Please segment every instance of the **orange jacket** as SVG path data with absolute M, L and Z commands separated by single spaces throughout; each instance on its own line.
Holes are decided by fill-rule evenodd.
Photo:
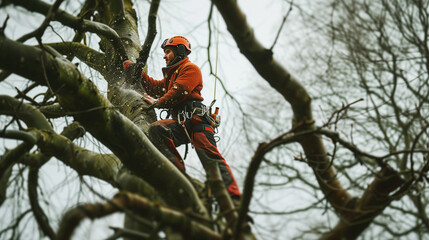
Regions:
M 173 108 L 184 101 L 191 100 L 198 100 L 202 101 L 201 91 L 203 87 L 201 70 L 198 66 L 190 62 L 188 58 L 185 58 L 177 64 L 170 68 L 165 68 L 163 80 L 155 80 L 147 75 L 143 70 L 142 73 L 142 82 L 148 94 L 153 97 L 159 98 L 156 107 L 161 108 Z

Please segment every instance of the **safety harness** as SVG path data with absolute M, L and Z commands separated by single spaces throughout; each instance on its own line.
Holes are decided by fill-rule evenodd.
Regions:
M 217 128 L 220 124 L 220 118 L 212 118 L 213 114 L 210 114 L 210 109 L 200 101 L 196 100 L 190 100 L 182 103 L 172 109 L 168 111 L 171 115 L 173 119 L 177 119 L 178 123 L 182 126 L 187 137 L 193 149 L 194 145 L 192 139 L 185 125 L 186 121 L 190 120 L 191 127 L 193 132 L 197 132 L 210 131 L 214 133 Z M 192 119 L 194 115 L 199 116 L 202 122 L 193 126 Z M 188 151 L 188 144 L 186 147 L 184 159 L 186 158 Z

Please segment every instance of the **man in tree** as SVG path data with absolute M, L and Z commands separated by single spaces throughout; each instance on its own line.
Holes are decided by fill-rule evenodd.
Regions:
M 164 76 L 163 80 L 155 80 L 149 76 L 142 70 L 140 74 L 139 64 L 134 64 L 130 61 L 124 61 L 124 68 L 129 76 L 137 76 L 141 78 L 141 81 L 149 96 L 143 97 L 143 100 L 150 104 L 148 109 L 159 108 L 169 109 L 168 111 L 172 118 L 160 120 L 152 124 L 149 130 L 149 134 L 153 143 L 159 148 L 164 143 L 168 148 L 167 157 L 184 173 L 186 168 L 180 155 L 176 150 L 176 146 L 190 143 L 194 145 L 198 156 L 204 167 L 211 162 L 217 162 L 219 166 L 223 181 L 229 193 L 233 199 L 238 200 L 241 195 L 230 168 L 218 150 L 215 142 L 213 129 L 215 125 L 213 118 L 211 118 L 207 107 L 202 103 L 203 99 L 201 95 L 201 91 L 203 87 L 202 76 L 200 68 L 191 62 L 187 56 L 191 53 L 191 46 L 189 42 L 185 37 L 179 36 L 175 36 L 165 40 L 161 46 L 165 53 L 164 58 L 166 62 L 166 67 L 162 69 Z

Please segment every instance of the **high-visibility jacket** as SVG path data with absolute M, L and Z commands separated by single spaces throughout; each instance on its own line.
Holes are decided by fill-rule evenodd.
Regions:
M 192 100 L 197 100 L 202 101 L 201 91 L 203 87 L 202 75 L 199 67 L 191 62 L 187 57 L 171 67 L 163 68 L 164 76 L 163 80 L 155 80 L 147 75 L 143 70 L 142 73 L 142 82 L 148 94 L 153 97 L 159 98 L 156 107 L 161 108 L 168 108 L 170 109 L 185 101 Z

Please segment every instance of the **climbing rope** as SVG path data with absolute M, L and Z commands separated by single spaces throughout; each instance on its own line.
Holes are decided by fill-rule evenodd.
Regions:
M 218 64 L 218 55 L 219 49 L 218 51 L 219 45 L 219 14 L 217 11 L 216 18 L 216 51 L 215 64 L 215 68 L 214 81 L 215 79 L 214 88 L 214 95 L 212 103 L 210 105 L 210 111 L 216 100 L 217 82 L 218 76 L 217 77 Z

